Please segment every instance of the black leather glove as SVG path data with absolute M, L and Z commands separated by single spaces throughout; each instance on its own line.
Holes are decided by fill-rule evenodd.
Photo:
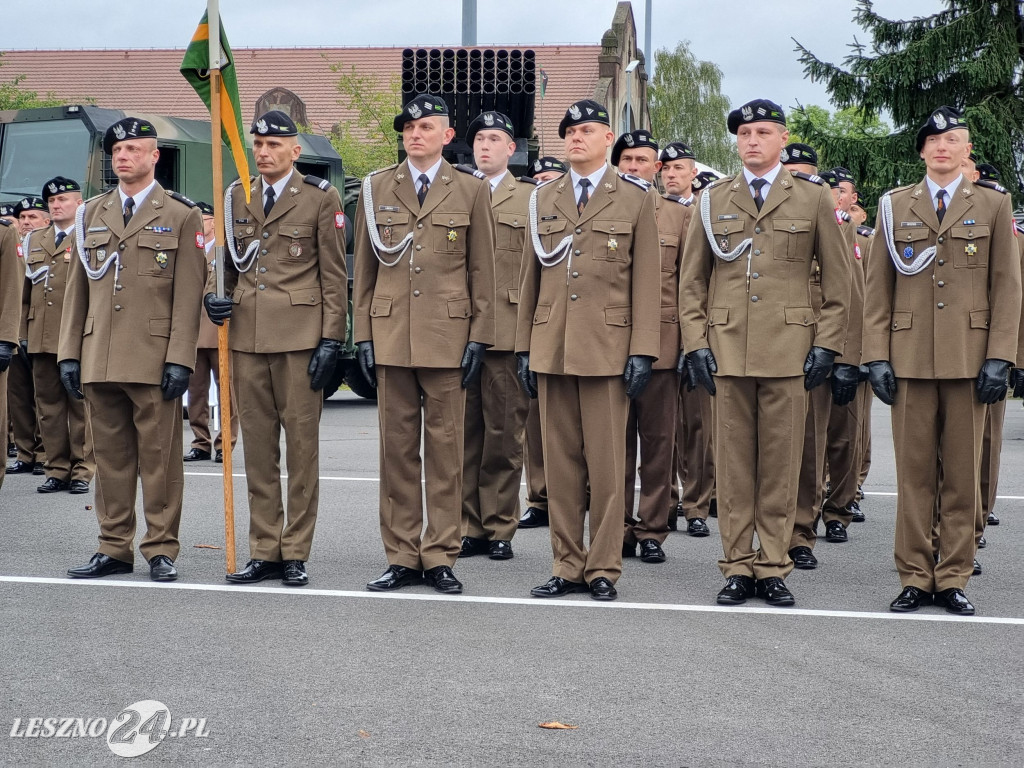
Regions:
M 9 342 L 0 342 L 0 373 L 6 371 L 9 367 L 12 358 L 14 354 L 14 349 L 15 345 Z
M 817 346 L 812 346 L 807 356 L 803 368 L 805 375 L 805 390 L 810 390 L 824 382 L 832 368 L 836 355 L 833 351 Z
M 313 351 L 307 371 L 311 378 L 310 388 L 315 391 L 323 390 L 335 370 L 342 345 L 340 341 L 332 339 L 322 339 Z
M 19 356 L 27 367 L 31 369 L 32 367 L 32 361 L 28 352 L 28 341 L 24 339 L 19 341 L 18 352 Z
M 164 400 L 173 400 L 180 397 L 187 391 L 191 370 L 184 366 L 172 363 L 165 363 L 161 385 L 161 389 L 163 393 Z
M 81 390 L 81 368 L 79 360 L 70 359 L 59 361 L 58 365 L 61 382 L 68 394 L 79 400 L 84 399 L 84 394 Z
M 693 391 L 698 384 L 704 387 L 712 396 L 716 394 L 716 387 L 713 374 L 717 372 L 717 364 L 713 354 L 709 348 L 702 348 L 686 354 L 686 366 L 688 381 L 687 386 L 689 391 Z
M 536 399 L 538 394 L 536 373 L 531 371 L 529 367 L 530 357 L 529 353 L 516 353 L 517 363 L 517 374 L 524 392 L 532 399 Z
M 874 361 L 868 363 L 869 373 L 869 379 L 872 389 L 878 398 L 885 404 L 890 406 L 893 404 L 897 388 L 896 378 L 892 367 L 888 361 Z
M 833 366 L 831 378 L 831 387 L 833 402 L 838 406 L 846 406 L 855 399 L 860 381 L 860 370 L 858 366 L 842 363 L 837 363 Z
M 627 386 L 626 393 L 628 398 L 633 399 L 637 398 L 648 384 L 652 374 L 653 357 L 642 355 L 630 355 L 627 360 L 623 376 Z
M 469 341 L 466 346 L 461 362 L 461 367 L 464 373 L 461 383 L 462 387 L 466 388 L 477 380 L 480 374 L 486 348 L 484 343 Z
M 976 387 L 979 402 L 986 404 L 993 404 L 1004 399 L 1007 393 L 1008 384 L 1007 379 L 1011 363 L 1006 361 L 995 359 L 987 359 L 983 364 L 978 375 Z
M 375 371 L 374 349 L 372 341 L 362 341 L 356 343 L 357 349 L 357 357 L 361 371 L 365 379 L 372 387 L 377 388 L 377 383 Z
M 203 302 L 204 306 L 210 321 L 218 326 L 222 325 L 223 321 L 230 318 L 232 312 L 233 302 L 231 298 L 225 297 L 219 297 L 213 292 L 205 294 Z
M 1012 393 L 1014 397 L 1024 397 L 1024 369 L 1016 368 L 1011 370 L 1010 377 L 1010 385 L 1012 389 Z
M 859 381 L 862 382 L 868 381 L 870 376 L 870 372 L 867 365 L 859 365 Z

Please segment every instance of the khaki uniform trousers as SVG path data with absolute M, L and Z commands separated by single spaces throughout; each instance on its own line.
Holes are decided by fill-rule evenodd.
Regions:
M 629 544 L 648 539 L 663 543 L 668 535 L 669 514 L 672 508 L 671 495 L 675 472 L 673 453 L 678 404 L 679 376 L 674 370 L 655 370 L 641 395 L 630 403 L 626 431 L 625 482 L 624 486 L 625 512 L 624 542 Z M 639 474 L 641 486 L 637 517 L 633 516 L 637 467 L 638 442 L 640 458 Z
M 974 379 L 920 380 L 897 379 L 897 394 L 891 410 L 898 490 L 894 559 L 903 587 L 913 586 L 928 592 L 965 587 L 972 573 L 980 504 L 980 466 L 986 407 L 976 400 Z M 933 521 L 940 506 L 938 525 L 940 562 L 935 563 L 932 536 Z
M 462 370 L 400 367 L 378 365 L 376 369 L 380 439 L 380 529 L 388 563 L 418 570 L 454 565 L 461 548 L 462 469 L 464 456 L 466 392 L 461 386 Z M 423 478 L 424 468 L 426 492 L 426 527 L 424 531 Z M 421 438 L 423 443 L 422 459 L 420 451 Z
M 687 520 L 698 518 L 704 520 L 708 519 L 711 501 L 716 498 L 715 466 L 713 444 L 713 416 L 714 398 L 700 386 L 689 392 L 685 384 L 680 387 L 674 453 L 674 464 L 682 486 L 681 497 L 684 515 Z M 674 482 L 670 506 L 680 501 L 680 494 Z
M 860 440 L 861 465 L 858 477 L 858 488 L 862 487 L 866 480 L 871 464 L 871 416 L 874 397 L 869 382 L 862 382 L 857 397 L 861 407 L 860 418 L 861 429 Z
M 90 484 L 95 472 L 91 427 L 87 419 L 84 401 L 75 398 L 68 394 L 61 382 L 56 354 L 34 354 L 32 371 L 39 427 L 45 451 L 45 475 L 66 482 L 78 479 Z
M 549 518 L 553 557 L 552 575 L 576 582 L 590 582 L 600 577 L 616 582 L 622 571 L 622 517 L 625 504 L 622 479 L 625 473 L 625 434 L 629 403 L 622 377 L 556 375 L 540 373 L 538 381 L 543 447 L 547 477 L 552 480 L 549 489 Z M 584 542 L 588 478 L 591 495 L 589 518 L 589 551 Z
M 136 499 L 138 483 L 141 479 L 144 517 L 147 529 L 139 547 L 140 554 L 148 561 L 160 554 L 175 560 L 180 550 L 178 535 L 182 508 L 184 473 L 182 457 L 181 399 L 164 400 L 160 385 L 104 382 L 84 384 L 86 412 L 92 428 L 96 466 L 95 485 L 95 510 L 100 529 L 98 552 L 125 562 L 134 562 L 133 545 L 136 529 Z
M 214 441 L 210 431 L 210 414 L 209 391 L 211 374 L 219 389 L 220 384 L 219 361 L 219 353 L 217 348 L 199 348 L 197 352 L 195 369 L 189 379 L 188 392 L 188 418 L 194 437 L 190 447 L 211 453 L 222 448 L 223 424 Z M 231 444 L 233 448 L 237 441 L 238 429 L 237 403 L 235 395 L 236 388 L 233 376 L 231 382 Z
M 0 424 L 4 425 L 8 425 L 7 410 L 7 382 L 8 372 L 5 371 L 0 374 Z M 0 489 L 2 489 L 3 484 L 6 474 L 7 461 L 5 456 L 3 461 L 0 461 Z
M 517 372 L 517 362 L 513 351 L 488 351 L 484 357 L 480 378 L 466 390 L 465 442 L 463 471 L 462 510 L 462 535 L 492 541 L 511 541 L 517 528 L 520 514 L 519 495 L 523 466 L 523 443 L 529 400 L 520 387 Z
M 808 404 L 800 465 L 799 484 L 795 519 L 789 549 L 799 546 L 814 548 L 817 536 L 816 529 L 823 502 L 827 431 L 832 406 L 830 388 L 827 383 L 808 392 Z
M 822 505 L 822 518 L 824 522 L 839 521 L 845 529 L 851 524 L 853 515 L 848 506 L 857 500 L 858 481 L 861 468 L 860 441 L 861 426 L 860 422 L 861 406 L 856 396 L 852 402 L 844 406 L 830 405 L 827 429 L 826 456 L 831 493 Z M 826 383 L 822 388 L 829 389 Z
M 539 400 L 530 399 L 528 409 L 524 440 L 524 462 L 527 492 L 526 499 L 528 507 L 534 507 L 543 511 L 548 511 L 548 501 L 541 432 Z
M 785 578 L 794 566 L 788 555 L 795 517 L 807 411 L 807 394 L 802 376 L 773 378 L 743 377 L 716 377 L 717 392 L 714 413 L 714 439 L 720 533 L 725 557 L 718 562 L 726 578 L 736 575 L 765 579 L 771 577 Z M 753 548 L 753 537 L 756 532 L 760 547 L 756 552 Z
M 982 455 L 980 473 L 981 506 L 976 535 L 976 543 L 981 537 L 987 524 L 988 514 L 994 510 L 998 488 L 1005 414 L 1007 401 L 1005 399 L 987 407 L 982 447 Z
M 232 351 L 232 376 L 236 384 L 239 425 L 244 435 L 243 447 L 250 517 L 249 541 L 250 558 L 275 562 L 286 560 L 308 561 L 317 518 L 319 486 L 319 424 L 323 406 L 323 393 L 311 389 L 308 371 L 311 350 L 259 354 Z M 284 428 L 287 475 L 287 504 L 282 499 L 280 437 Z
M 17 459 L 27 463 L 44 463 L 45 456 L 35 409 L 35 397 L 31 370 L 25 363 L 20 354 L 15 349 L 8 371 L 7 391 L 8 401 L 8 412 L 10 417 L 14 441 L 17 448 Z

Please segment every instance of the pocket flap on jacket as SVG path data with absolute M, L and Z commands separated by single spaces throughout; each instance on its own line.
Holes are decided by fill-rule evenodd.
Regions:
M 322 298 L 321 289 L 318 287 L 303 288 L 290 290 L 289 295 L 292 306 L 313 306 L 321 304 Z
M 311 238 L 313 234 L 313 226 L 308 224 L 284 222 L 279 226 L 278 234 L 283 237 L 292 238 Z
M 533 323 L 538 324 L 546 323 L 549 319 L 551 311 L 550 305 L 537 305 L 534 316 Z
M 94 317 L 87 317 L 84 322 L 83 329 L 83 336 L 89 335 L 93 332 L 94 324 Z
M 811 224 L 810 220 L 804 219 L 773 219 L 773 227 L 776 232 L 786 232 L 790 233 L 807 232 L 811 231 Z
M 84 239 L 86 249 L 101 247 L 107 244 L 112 236 L 109 230 L 108 231 L 92 233 L 88 233 Z
M 543 235 L 551 234 L 565 230 L 567 223 L 566 219 L 556 219 L 558 220 L 543 221 L 539 222 L 537 228 L 538 234 Z
M 666 323 L 678 323 L 678 309 L 674 306 L 661 306 L 661 322 Z
M 626 327 L 632 325 L 631 310 L 631 306 L 614 306 L 605 308 L 605 320 L 607 325 Z
M 904 330 L 912 328 L 912 311 L 894 311 L 892 314 L 892 330 Z
M 524 228 L 526 225 L 526 216 L 522 214 L 506 213 L 497 213 L 497 220 L 498 224 L 514 228 Z
M 990 310 L 986 309 L 981 310 L 974 310 L 970 312 L 970 327 L 973 329 L 988 329 L 990 326 Z
M 519 304 L 519 288 L 509 288 L 508 291 L 508 297 L 509 303 L 514 304 Z
M 447 301 L 448 313 L 449 318 L 465 319 L 471 317 L 472 311 L 470 298 L 451 299 Z
M 470 223 L 470 217 L 468 213 L 433 213 L 431 216 L 431 221 L 433 225 L 447 227 L 467 227 Z
M 370 310 L 370 317 L 379 317 L 390 316 L 392 305 L 392 298 L 388 297 L 373 297 Z
M 151 336 L 169 337 L 171 328 L 171 318 L 155 318 L 149 320 L 149 328 Z
M 592 225 L 593 231 L 611 234 L 628 234 L 632 232 L 632 223 L 628 221 L 612 220 L 595 220 Z
M 785 318 L 786 324 L 793 324 L 806 326 L 810 326 L 814 324 L 814 315 L 811 307 L 785 307 Z
M 164 233 L 154 233 L 142 232 L 138 234 L 138 246 L 141 248 L 147 248 L 155 250 L 175 250 L 178 246 L 178 237 Z
M 709 312 L 708 317 L 708 326 L 715 326 L 727 324 L 729 313 L 729 308 L 725 307 L 712 307 Z

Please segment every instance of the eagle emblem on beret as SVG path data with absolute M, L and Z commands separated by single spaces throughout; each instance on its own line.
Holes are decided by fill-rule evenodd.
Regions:
M 419 119 L 422 115 L 422 111 L 420 107 L 415 103 L 411 103 L 408 107 L 408 112 L 410 116 L 414 119 Z
M 120 125 L 115 125 L 113 129 L 113 133 L 116 139 L 121 140 L 125 139 L 127 134 L 124 128 Z
M 48 186 L 49 191 L 52 193 L 57 193 L 58 189 L 56 184 L 51 182 Z
M 670 146 L 666 150 L 666 154 L 669 158 L 673 158 L 673 159 L 677 157 L 678 153 L 675 147 Z
M 574 120 L 579 120 L 582 115 L 580 108 L 575 104 L 569 107 L 568 112 L 569 116 Z
M 943 130 L 947 127 L 947 123 L 946 119 L 942 114 L 937 112 L 933 116 L 933 121 L 936 128 Z
M 753 111 L 751 107 L 746 105 L 741 108 L 741 115 L 744 121 L 750 121 L 753 116 Z
M 627 133 L 624 137 L 624 142 L 628 147 L 633 147 L 635 143 L 632 135 Z
M 784 148 L 781 152 L 781 162 L 785 163 L 790 160 L 790 156 L 789 152 Z
M 491 113 L 485 113 L 483 117 L 483 121 L 485 125 L 489 126 L 493 126 L 495 121 L 494 115 Z
M 256 126 L 256 130 L 258 134 L 264 135 L 268 133 L 269 129 L 266 119 L 262 119 L 257 120 Z

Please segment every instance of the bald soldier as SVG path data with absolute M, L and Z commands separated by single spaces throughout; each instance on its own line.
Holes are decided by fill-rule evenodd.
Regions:
M 617 173 L 606 164 L 606 154 L 614 139 L 605 107 L 590 99 L 572 103 L 559 125 L 570 167 L 569 174 L 539 187 L 530 199 L 530 230 L 525 248 L 516 344 L 521 382 L 530 397 L 539 397 L 544 458 L 549 485 L 549 517 L 554 563 L 550 580 L 530 591 L 534 597 L 557 597 L 573 592 L 588 592 L 594 600 L 616 600 L 622 560 L 626 426 L 630 400 L 642 394 L 661 349 L 659 322 L 661 286 L 655 191 L 642 179 Z M 590 489 L 589 549 L 583 544 L 588 480 Z
M 205 273 L 201 216 L 191 201 L 161 187 L 154 176 L 159 154 L 156 128 L 148 121 L 128 116 L 108 127 L 102 142 L 119 182 L 117 187 L 80 206 L 75 217 L 76 258 L 66 288 L 57 353 L 62 384 L 73 397 L 84 398 L 93 434 L 96 466 L 96 513 L 100 529 L 98 551 L 87 564 L 67 571 L 72 578 L 94 578 L 133 571 L 136 489 L 141 479 L 146 532 L 139 547 L 154 581 L 174 581 L 178 575 L 173 563 L 180 550 L 178 535 L 184 485 L 181 400 L 194 362 Z
M 7 371 L 18 346 L 22 285 L 24 281 L 20 259 L 20 245 L 16 225 L 5 219 L 0 219 L 0 423 L 6 430 L 7 418 Z M 7 462 L 0 462 L 0 488 L 2 488 Z
M 495 344 L 495 242 L 489 183 L 474 169 L 449 164 L 441 154 L 454 135 L 443 98 L 425 93 L 410 100 L 394 120 L 394 129 L 401 134 L 408 160 L 370 175 L 364 179 L 355 228 L 354 337 L 363 374 L 377 386 L 380 439 L 380 526 L 388 567 L 382 576 L 366 584 L 370 591 L 387 591 L 424 582 L 440 593 L 459 594 L 464 587 L 451 570 L 461 550 L 461 515 L 467 389 L 479 376 L 485 349 Z M 425 466 L 426 512 L 424 516 L 421 474 Z
M 734 178 L 720 180 L 700 196 L 701 226 L 689 229 L 680 279 L 680 314 L 688 377 L 717 397 L 714 410 L 714 442 L 720 531 L 724 553 L 719 565 L 728 582 L 716 597 L 719 604 L 738 605 L 757 594 L 771 605 L 784 606 L 796 602 L 784 580 L 794 566 L 787 552 L 793 527 L 808 391 L 824 383 L 843 347 L 850 289 L 850 266 L 828 189 L 813 180 L 795 177 L 779 163 L 788 136 L 783 110 L 771 101 L 755 100 L 728 114 L 728 129 L 736 135 L 743 171 Z M 816 320 L 811 304 L 808 277 L 815 255 L 821 267 L 822 309 Z M 752 547 L 756 532 L 760 547 Z
M 976 611 L 964 592 L 972 572 L 980 503 L 980 465 L 986 406 L 1006 397 L 1008 372 L 1016 356 L 1021 307 L 1021 267 L 1009 195 L 966 181 L 961 166 L 971 147 L 967 122 L 959 111 L 944 105 L 933 112 L 918 131 L 916 148 L 927 169 L 924 180 L 892 191 L 880 198 L 875 240 L 868 264 L 864 344 L 872 388 L 881 401 L 891 406 L 898 487 L 894 559 L 903 589 L 889 608 L 908 613 L 933 602 L 954 614 L 971 615 Z M 940 506 L 938 563 L 933 557 L 932 525 L 936 504 Z
M 344 216 L 338 191 L 325 180 L 301 174 L 293 168 L 301 153 L 297 127 L 289 116 L 274 109 L 258 117 L 251 126 L 258 179 L 236 181 L 229 187 L 226 202 L 226 238 L 231 260 L 225 264 L 225 298 L 216 295 L 216 274 L 207 277 L 205 303 L 209 319 L 219 325 L 230 316 L 229 343 L 248 487 L 250 559 L 242 570 L 225 576 L 230 583 L 249 584 L 273 577 L 289 587 L 308 584 L 307 568 L 318 511 L 319 485 L 319 426 L 323 405 L 322 389 L 332 377 L 346 332 L 347 284 L 344 241 Z M 288 482 L 286 499 L 282 499 L 280 436 L 284 428 Z M 250 199 L 247 203 L 241 184 L 250 184 Z

